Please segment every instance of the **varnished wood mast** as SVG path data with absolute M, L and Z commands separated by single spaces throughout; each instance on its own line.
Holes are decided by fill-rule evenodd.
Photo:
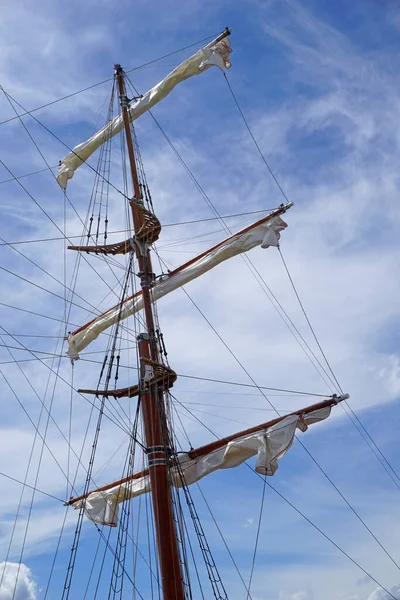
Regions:
M 239 432 L 230 435 L 188 452 L 188 457 L 191 459 L 199 458 L 211 452 L 219 449 L 231 442 L 243 436 L 258 432 L 269 428 L 288 417 L 295 415 L 301 416 L 324 408 L 331 407 L 348 398 L 347 394 L 340 396 L 333 396 L 327 400 L 317 403 L 288 414 Z M 91 491 L 86 494 L 70 499 L 66 504 L 72 505 L 81 500 L 87 498 L 90 494 L 108 490 L 112 488 L 142 477 L 149 474 L 149 470 L 145 469 L 138 472 L 115 481 Z
M 184 600 L 184 594 L 177 537 L 175 526 L 168 471 L 167 456 L 168 436 L 165 415 L 163 392 L 155 384 L 145 388 L 141 395 L 141 405 L 147 450 L 153 509 L 162 588 L 164 600 Z M 150 295 L 153 278 L 149 245 L 143 235 L 145 223 L 142 200 L 131 133 L 124 74 L 122 67 L 116 64 L 116 76 L 118 84 L 134 194 L 134 198 L 130 203 L 135 235 L 136 253 L 138 262 L 147 332 L 138 336 L 138 349 L 140 361 L 140 376 L 143 383 L 146 375 L 146 361 L 160 362 L 156 339 L 153 311 Z

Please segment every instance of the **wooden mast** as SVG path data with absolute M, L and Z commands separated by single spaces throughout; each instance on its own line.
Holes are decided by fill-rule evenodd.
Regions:
M 141 404 L 145 433 L 155 526 L 163 595 L 163 600 L 185 600 L 179 553 L 174 517 L 167 461 L 169 443 L 163 392 L 155 383 L 144 387 L 141 397 Z M 156 339 L 153 311 L 150 295 L 150 290 L 154 277 L 152 271 L 149 244 L 143 235 L 143 231 L 146 226 L 141 193 L 130 126 L 124 72 L 120 65 L 115 65 L 115 73 L 118 85 L 131 172 L 134 196 L 130 203 L 135 236 L 135 249 L 138 262 L 147 332 L 138 335 L 138 347 L 140 362 L 140 371 L 141 383 L 148 379 L 148 362 L 159 363 L 159 354 Z

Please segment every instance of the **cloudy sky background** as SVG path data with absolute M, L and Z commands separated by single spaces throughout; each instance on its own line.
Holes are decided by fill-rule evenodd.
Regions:
M 232 26 L 233 56 L 229 79 L 260 146 L 294 207 L 285 215 L 290 228 L 282 235 L 282 251 L 308 314 L 343 389 L 351 394 L 350 405 L 390 464 L 397 470 L 400 378 L 399 347 L 399 211 L 397 199 L 399 138 L 398 45 L 400 18 L 397 2 L 328 2 L 296 1 L 240 2 L 131 3 L 120 0 L 116 3 L 42 3 L 39 7 L 28 2 L 1 8 L 1 86 L 28 111 L 112 76 L 115 61 L 130 69 Z M 398 499 L 400 483 L 368 438 L 364 440 L 339 406 L 330 420 L 301 436 L 303 443 L 392 557 L 387 556 L 297 441 L 270 484 L 396 597 L 400 580 L 399 521 Z M 221 73 L 213 69 L 179 87 L 153 112 L 221 215 L 276 207 L 283 200 L 247 132 Z M 238 258 L 187 286 L 187 292 L 258 384 L 324 394 L 333 391 L 315 370 L 242 260 Z M 11 365 L 8 361 L 32 359 L 30 352 L 1 347 L 0 366 L 15 395 L 3 377 L 0 471 L 23 482 L 29 464 L 27 482 L 62 500 L 68 493 L 64 473 L 75 473 L 77 461 L 68 451 L 70 392 L 39 360 Z M 254 600 L 386 600 L 390 597 L 268 486 L 251 594 Z M 64 335 L 64 241 L 1 246 L 1 265 L 16 275 L 1 271 L 2 303 L 51 317 L 45 318 L 2 306 L 0 343 L 60 355 L 65 350 L 55 337 Z M 60 502 L 36 492 L 31 513 L 32 490 L 25 488 L 0 593 L 0 600 L 10 600 L 23 547 L 16 599 L 43 599 L 65 512 Z M 184 293 L 179 291 L 159 303 L 159 316 L 173 368 L 180 374 L 252 383 Z M 250 573 L 263 484 L 245 465 L 236 471 L 211 476 L 200 485 L 246 582 Z M 137 132 L 157 214 L 163 224 L 214 216 L 148 115 L 137 123 Z M 0 237 L 7 242 L 58 237 L 62 234 L 34 202 L 32 196 L 64 232 L 64 197 L 49 171 L 21 179 L 32 198 L 15 181 L 0 184 L 2 215 Z M 173 395 L 219 436 L 274 417 L 269 406 L 256 390 L 179 378 Z M 88 137 L 101 125 L 111 82 L 105 83 L 33 114 L 70 148 Z M 80 275 L 69 324 L 78 325 L 91 318 L 91 310 L 103 310 L 115 302 L 114 286 L 123 273 L 93 258 L 90 262 L 107 282 L 103 283 L 83 260 Z M 224 237 L 218 220 L 191 226 L 165 227 L 158 245 L 162 258 L 175 266 Z M 249 257 L 315 352 L 315 346 L 276 250 L 256 249 Z M 16 177 L 47 166 L 17 119 L 1 125 L 1 160 Z M 125 434 L 109 420 L 104 420 L 94 476 L 99 484 L 120 475 L 128 443 Z M 193 494 L 231 599 L 246 598 L 245 592 L 197 488 Z M 0 507 L 1 560 L 5 559 L 23 486 L 2 476 Z M 74 387 L 94 386 L 101 366 L 82 359 L 102 360 L 107 337 L 101 336 L 75 366 Z M 76 515 L 69 510 L 48 597 L 61 596 Z M 130 74 L 132 81 L 143 93 L 194 50 L 190 49 Z M 67 149 L 29 116 L 23 120 L 51 167 L 63 157 Z M 94 179 L 90 168 L 81 167 L 68 188 L 69 198 L 83 219 Z M 84 586 L 99 536 L 91 524 L 85 521 L 76 583 Z M 71 447 L 80 452 L 91 407 L 82 397 L 74 394 Z M 194 445 L 214 438 L 180 405 L 176 406 Z M 314 401 L 310 398 L 270 395 L 271 402 L 282 412 Z M 109 225 L 114 231 L 124 227 L 123 200 L 115 192 Z M 81 233 L 80 222 L 67 203 L 65 219 L 68 236 Z M 0 102 L 3 122 L 16 114 L 3 93 Z M 70 383 L 72 369 L 66 359 L 60 359 L 60 375 Z M 243 216 L 226 222 L 234 231 L 252 220 Z M 141 562 L 138 588 L 146 596 L 148 582 Z M 71 281 L 75 256 L 68 256 L 67 282 Z M 11 178 L 10 172 L 0 163 L 0 182 Z M 38 427 L 48 446 L 43 445 L 26 413 Z M 122 377 L 131 382 L 137 373 L 126 369 Z M 59 358 L 44 361 L 56 371 Z M 80 490 L 84 482 L 82 469 L 75 487 Z M 54 293 L 59 298 L 31 285 L 26 279 Z M 88 460 L 89 442 L 81 460 Z M 106 415 L 116 418 L 112 405 Z

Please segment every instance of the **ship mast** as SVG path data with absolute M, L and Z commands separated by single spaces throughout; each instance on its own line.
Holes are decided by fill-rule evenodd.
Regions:
M 142 196 L 130 126 L 124 71 L 120 65 L 115 65 L 115 75 L 118 85 L 134 195 L 130 203 L 134 232 L 134 247 L 137 257 L 147 332 L 138 335 L 138 350 L 140 362 L 140 400 L 143 419 L 155 525 L 156 537 L 163 595 L 163 600 L 181 600 L 185 599 L 172 501 L 168 462 L 171 450 L 166 419 L 163 391 L 174 373 L 160 363 L 150 291 L 154 279 L 149 246 L 154 241 L 154 232 L 158 235 L 160 227 L 157 219 L 143 207 Z

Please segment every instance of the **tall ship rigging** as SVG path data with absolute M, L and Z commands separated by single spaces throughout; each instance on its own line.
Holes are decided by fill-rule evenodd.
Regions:
M 94 185 L 80 240 L 66 242 L 67 250 L 76 257 L 71 283 L 66 286 L 65 307 L 65 337 L 71 372 L 68 384 L 73 394 L 91 407 L 81 453 L 73 450 L 71 429 L 68 433 L 67 495 L 64 499 L 67 519 L 75 519 L 72 542 L 65 570 L 65 578 L 56 595 L 64 600 L 84 598 L 161 598 L 165 600 L 184 600 L 215 597 L 220 600 L 231 598 L 204 530 L 192 493 L 199 481 L 217 471 L 235 468 L 245 463 L 262 479 L 272 476 L 296 437 L 300 439 L 309 427 L 327 419 L 334 408 L 349 398 L 344 392 L 320 394 L 316 401 L 280 415 L 268 398 L 269 390 L 293 393 L 297 391 L 251 384 L 276 413 L 273 417 L 220 437 L 206 443 L 193 445 L 174 406 L 177 401 L 173 392 L 182 376 L 168 358 L 169 338 L 164 333 L 158 309 L 159 301 L 235 257 L 246 258 L 248 251 L 279 251 L 288 213 L 294 204 L 288 200 L 236 231 L 230 231 L 222 216 L 216 215 L 225 228 L 226 237 L 176 267 L 163 259 L 156 246 L 163 229 L 157 214 L 157 197 L 153 196 L 146 174 L 133 122 L 167 96 L 182 82 L 214 67 L 223 71 L 231 67 L 230 29 L 226 30 L 181 64 L 144 95 L 139 94 L 120 64 L 116 64 L 105 126 L 89 139 L 72 149 L 60 163 L 57 180 L 64 192 L 65 205 L 75 172 L 98 150 L 98 162 L 94 172 Z M 69 318 L 72 306 L 82 301 L 75 291 L 82 265 L 86 270 L 99 261 L 118 275 L 107 296 L 114 300 L 104 311 L 94 310 L 89 320 L 80 324 Z M 99 447 L 105 438 L 104 426 L 107 419 L 126 435 L 122 465 L 115 477 L 104 483 L 96 470 Z M 80 565 L 82 553 L 86 553 L 85 530 L 94 525 L 100 542 L 90 572 L 83 574 Z M 116 139 L 120 145 L 121 184 L 114 185 L 110 174 L 116 167 L 111 150 Z M 96 367 L 85 370 L 81 368 L 92 347 L 102 348 L 102 359 Z M 251 599 L 252 571 L 249 580 L 240 575 L 242 597 Z M 125 217 L 125 226 L 114 222 L 114 214 Z M 106 443 L 110 452 L 118 449 L 108 436 Z M 314 395 L 299 391 L 306 397 Z

